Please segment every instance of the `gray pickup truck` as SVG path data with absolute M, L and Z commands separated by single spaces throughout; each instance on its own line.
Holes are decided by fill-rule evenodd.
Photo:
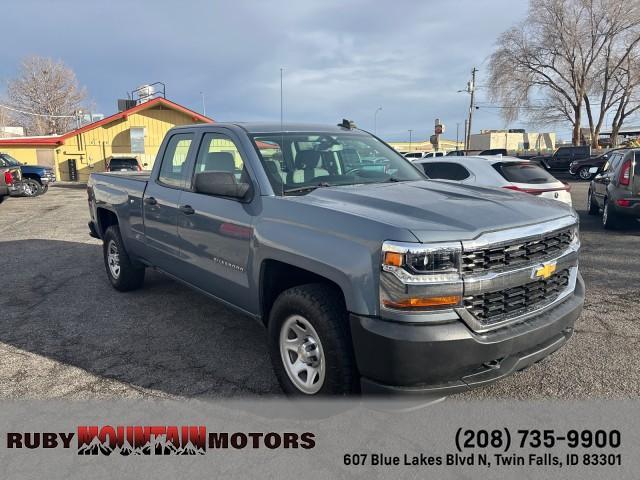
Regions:
M 543 359 L 568 341 L 584 302 L 584 285 L 578 270 L 578 219 L 574 210 L 560 203 L 506 190 L 482 188 L 430 180 L 381 140 L 345 122 L 337 126 L 221 123 L 173 128 L 163 141 L 151 173 L 92 173 L 88 185 L 91 235 L 102 239 L 106 272 L 113 287 L 124 292 L 142 286 L 146 268 L 155 268 L 266 325 L 273 368 L 285 393 L 296 395 L 371 393 L 446 395 L 492 382 Z

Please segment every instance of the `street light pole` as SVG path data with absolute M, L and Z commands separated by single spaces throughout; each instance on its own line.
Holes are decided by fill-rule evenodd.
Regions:
M 456 151 L 460 150 L 459 149 L 459 129 L 460 123 L 458 122 L 456 122 Z
M 200 92 L 202 105 L 202 115 L 205 116 L 206 116 L 205 98 L 204 93 L 202 92 Z
M 382 107 L 378 107 L 375 112 L 374 115 L 374 135 L 378 136 L 377 135 L 377 115 L 382 109 Z
M 412 147 L 412 134 L 413 130 L 411 129 L 408 130 L 409 134 L 409 151 L 411 151 Z

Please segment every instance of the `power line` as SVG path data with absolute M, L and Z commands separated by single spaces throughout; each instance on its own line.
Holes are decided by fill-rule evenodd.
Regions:
M 2 108 L 19 113 L 27 115 L 38 116 L 38 117 L 57 118 L 77 118 L 77 116 L 75 115 L 53 115 L 30 112 L 18 109 L 4 105 L 0 104 L 0 108 Z

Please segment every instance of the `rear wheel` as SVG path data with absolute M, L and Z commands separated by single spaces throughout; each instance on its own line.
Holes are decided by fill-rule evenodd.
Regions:
M 27 178 L 23 180 L 24 187 L 23 194 L 28 197 L 34 197 L 40 195 L 42 192 L 42 187 L 40 183 L 36 180 L 31 178 Z
M 133 263 L 129 257 L 122 241 L 118 226 L 114 225 L 108 228 L 103 237 L 103 253 L 105 266 L 109 280 L 114 288 L 120 291 L 130 291 L 140 288 L 144 282 L 145 270 L 144 266 L 140 266 Z
M 578 174 L 579 178 L 583 180 L 591 180 L 592 176 L 593 176 L 589 170 L 592 167 L 586 166 L 579 169 Z
M 600 210 L 598 205 L 593 196 L 591 189 L 589 189 L 587 197 L 587 211 L 589 215 L 598 215 Z
M 348 325 L 348 316 L 341 293 L 329 285 L 319 284 L 310 284 L 291 288 L 283 292 L 276 300 L 270 313 L 269 326 L 269 342 L 271 359 L 276 375 L 283 390 L 288 394 L 294 396 L 337 395 L 346 395 L 358 392 L 358 379 Z

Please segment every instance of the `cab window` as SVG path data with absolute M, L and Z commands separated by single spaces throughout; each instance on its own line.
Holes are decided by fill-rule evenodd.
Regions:
M 167 146 L 163 155 L 162 162 L 158 178 L 159 182 L 168 186 L 179 188 L 184 188 L 187 180 L 188 174 L 186 166 L 189 151 L 193 138 L 193 134 L 175 134 L 169 140 Z
M 238 182 L 245 181 L 244 177 L 246 173 L 244 162 L 235 142 L 229 137 L 223 134 L 215 133 L 208 133 L 203 136 L 196 161 L 194 175 L 204 172 L 224 172 L 233 173 Z

